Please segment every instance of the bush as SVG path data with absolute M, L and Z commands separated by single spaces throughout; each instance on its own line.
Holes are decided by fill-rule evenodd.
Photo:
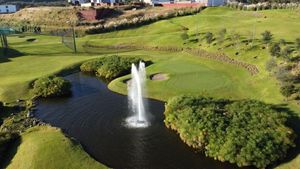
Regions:
M 296 80 L 294 76 L 291 74 L 290 70 L 286 67 L 278 67 L 278 69 L 275 74 L 276 78 L 283 83 L 291 83 L 295 81 Z
M 271 55 L 277 57 L 279 57 L 281 53 L 281 49 L 279 43 L 275 43 L 271 46 L 270 51 Z
M 281 54 L 283 58 L 287 59 L 285 60 L 290 60 L 290 55 L 292 54 L 293 50 L 291 47 L 288 46 L 283 49 Z
M 280 91 L 283 96 L 288 97 L 295 93 L 296 92 L 295 87 L 293 84 L 287 84 L 283 86 L 281 86 Z
M 0 132 L 0 159 L 1 161 L 5 160 L 6 156 L 6 154 L 8 154 L 10 150 L 9 147 L 10 149 L 9 145 L 20 136 L 16 133 L 2 132 Z
M 81 71 L 84 72 L 88 72 L 95 73 L 97 71 L 98 67 L 102 66 L 103 60 L 105 59 L 101 58 L 97 58 L 99 59 L 94 59 L 90 61 L 88 61 L 84 63 L 80 66 Z
M 300 50 L 300 38 L 297 38 L 295 42 L 296 44 L 296 49 L 299 50 Z
M 142 59 L 130 57 L 122 57 L 114 55 L 112 56 L 96 59 L 83 63 L 81 66 L 81 71 L 88 72 L 92 72 L 96 73 L 96 75 L 104 78 L 110 80 L 123 75 L 130 73 L 130 70 L 132 63 L 136 64 Z
M 222 44 L 224 42 L 226 33 L 227 33 L 227 31 L 224 27 L 224 29 L 221 29 L 218 33 L 217 39 L 219 44 Z
M 207 32 L 205 35 L 206 42 L 209 44 L 211 44 L 213 41 L 213 34 L 211 32 Z
M 271 72 L 273 70 L 275 70 L 273 69 L 277 67 L 277 65 L 276 60 L 273 58 L 272 58 L 266 62 L 266 66 L 265 66 L 267 71 Z
M 71 83 L 68 81 L 60 77 L 50 76 L 51 77 L 47 77 L 41 78 L 35 81 L 33 87 L 33 93 L 37 96 L 46 97 L 50 97 L 63 96 L 67 95 L 71 93 Z
M 4 106 L 2 102 L 0 100 L 0 113 L 2 113 L 4 109 Z
M 240 166 L 255 166 L 259 168 L 264 168 L 268 165 L 286 156 L 287 150 L 294 145 L 294 131 L 285 125 L 288 116 L 285 112 L 281 112 L 269 105 L 258 101 L 252 100 L 231 101 L 227 100 L 217 100 L 209 98 L 190 96 L 181 96 L 170 99 L 166 105 L 165 118 L 164 122 L 166 126 L 177 131 L 183 141 L 192 147 L 205 152 L 206 156 L 212 157 L 221 161 L 228 161 L 232 163 L 236 163 Z
M 266 44 L 270 43 L 273 38 L 273 36 L 271 32 L 270 31 L 266 31 L 261 34 L 262 36 L 262 41 Z

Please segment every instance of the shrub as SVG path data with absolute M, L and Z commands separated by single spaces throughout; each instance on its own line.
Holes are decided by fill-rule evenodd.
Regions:
M 206 42 L 209 44 L 211 44 L 213 41 L 213 34 L 211 32 L 207 32 L 205 35 Z
M 283 49 L 281 54 L 283 58 L 287 59 L 285 60 L 290 60 L 290 56 L 293 51 L 294 50 L 290 47 L 288 46 Z
M 295 42 L 296 44 L 296 49 L 299 50 L 300 50 L 300 38 L 297 38 Z
M 281 85 L 280 91 L 283 96 L 288 97 L 295 93 L 296 92 L 295 87 L 293 84 L 287 84 L 282 86 Z
M 181 34 L 181 38 L 182 40 L 186 40 L 189 39 L 189 36 L 186 32 Z
M 224 42 L 225 36 L 227 32 L 228 31 L 224 28 L 225 29 L 221 29 L 218 33 L 218 38 L 217 36 L 218 43 L 222 44 Z
M 284 45 L 288 44 L 287 43 L 285 39 L 280 39 L 279 42 L 279 44 Z
M 18 134 L 14 133 L 6 132 L 0 132 L 0 159 L 1 161 L 5 160 L 6 154 L 8 154 L 10 149 L 9 144 L 11 144 L 18 136 L 19 138 Z
M 0 113 L 3 113 L 4 109 L 4 106 L 2 102 L 0 100 Z
M 275 75 L 278 80 L 284 83 L 291 83 L 295 81 L 295 77 L 292 75 L 287 67 L 279 67 L 276 72 Z
M 287 113 L 274 109 L 272 106 L 259 101 L 251 100 L 243 100 L 237 101 L 221 100 L 192 96 L 181 96 L 170 99 L 166 105 L 165 118 L 164 122 L 166 126 L 178 132 L 182 140 L 192 147 L 205 152 L 206 156 L 212 157 L 221 161 L 228 161 L 232 163 L 236 163 L 240 166 L 248 166 L 253 165 L 259 168 L 264 168 L 268 165 L 286 156 L 287 150 L 294 145 L 294 131 L 286 126 L 287 117 Z
M 101 66 L 104 59 L 102 58 L 97 58 L 99 59 L 94 59 L 90 61 L 88 61 L 84 63 L 80 66 L 81 71 L 84 72 L 88 72 L 95 73 L 97 71 L 98 67 L 100 67 Z
M 67 95 L 71 93 L 71 83 L 68 81 L 60 77 L 50 76 L 51 77 L 47 77 L 41 78 L 35 81 L 33 87 L 33 93 L 37 96 L 46 97 L 50 97 L 63 96 Z
M 97 75 L 101 77 L 103 77 L 107 79 L 113 79 L 115 78 L 129 73 L 132 63 L 136 64 L 141 60 L 138 58 L 125 58 L 118 56 L 115 55 L 115 56 L 106 57 L 104 61 L 103 60 L 103 65 L 98 68 L 97 71 Z
M 82 72 L 92 72 L 96 73 L 97 76 L 105 78 L 109 80 L 113 79 L 115 78 L 129 73 L 132 63 L 136 64 L 142 59 L 130 57 L 122 57 L 115 55 L 112 56 L 110 56 L 96 59 L 83 63 L 80 67 Z
M 277 57 L 279 57 L 281 53 L 281 49 L 279 43 L 275 43 L 271 46 L 270 51 L 271 55 Z
M 276 60 L 273 58 L 272 58 L 266 62 L 266 66 L 265 66 L 267 71 L 271 72 L 273 70 L 275 70 L 273 69 L 277 67 L 277 65 Z
M 271 32 L 270 31 L 266 31 L 261 34 L 262 36 L 262 41 L 266 44 L 270 43 L 273 38 L 273 36 Z

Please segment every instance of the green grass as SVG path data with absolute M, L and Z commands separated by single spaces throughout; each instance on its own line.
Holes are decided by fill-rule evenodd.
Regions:
M 24 38 L 20 38 L 17 36 L 13 37 L 9 37 L 9 45 L 15 50 L 19 51 L 23 55 L 6 59 L 0 55 L 0 100 L 7 102 L 12 102 L 20 98 L 25 99 L 31 96 L 28 90 L 32 81 L 42 76 L 54 74 L 74 65 L 91 58 L 91 55 L 82 54 L 74 55 L 71 50 L 62 45 L 60 39 L 56 37 L 42 36 L 27 36 Z M 25 40 L 31 38 L 35 38 L 38 39 L 34 42 L 28 42 Z
M 23 133 L 21 137 L 21 144 L 18 148 L 17 152 L 14 157 L 10 164 L 8 165 L 7 169 L 59 169 L 84 169 L 88 168 L 99 169 L 103 169 L 107 168 L 91 158 L 82 148 L 80 145 L 68 139 L 59 129 L 47 126 L 41 126 L 32 128 Z
M 270 57 L 267 49 L 261 50 L 260 33 L 269 29 L 274 35 L 275 40 L 283 38 L 292 43 L 300 34 L 298 30 L 300 26 L 300 16 L 299 11 L 283 10 L 276 10 L 258 11 L 256 18 L 253 11 L 242 11 L 234 10 L 223 7 L 209 8 L 199 14 L 165 20 L 137 28 L 96 35 L 91 35 L 78 39 L 79 53 L 75 55 L 72 51 L 61 44 L 60 38 L 39 35 L 22 38 L 16 37 L 9 37 L 9 45 L 23 55 L 6 59 L 0 56 L 0 101 L 11 102 L 19 98 L 28 98 L 32 96 L 29 91 L 30 83 L 39 77 L 60 72 L 66 68 L 97 56 L 104 56 L 117 53 L 122 56 L 136 56 L 155 62 L 147 68 L 147 76 L 157 73 L 167 73 L 170 78 L 164 81 L 152 81 L 148 79 L 147 84 L 148 97 L 164 100 L 179 94 L 189 94 L 210 96 L 220 98 L 241 99 L 246 98 L 257 99 L 268 103 L 285 104 L 284 99 L 279 92 L 278 82 L 265 70 L 265 63 Z M 96 45 L 116 45 L 120 44 L 152 46 L 168 46 L 202 48 L 215 53 L 220 46 L 209 45 L 202 41 L 197 43 L 192 41 L 195 37 L 195 33 L 200 33 L 201 38 L 205 32 L 210 31 L 215 34 L 223 28 L 227 29 L 228 34 L 239 33 L 243 39 L 250 39 L 255 24 L 256 40 L 253 48 L 242 43 L 238 49 L 233 47 L 228 48 L 224 47 L 232 42 L 228 40 L 221 46 L 229 57 L 249 63 L 257 65 L 261 72 L 253 77 L 246 70 L 233 65 L 203 58 L 183 52 L 168 52 L 127 49 L 118 50 L 85 48 L 81 46 L 87 42 Z M 114 80 L 108 85 L 111 90 L 121 93 L 126 94 L 126 85 L 122 82 L 130 76 L 125 76 Z M 279 167 L 284 169 L 290 166 L 299 166 L 299 157 Z M 289 106 L 299 114 L 299 106 L 289 102 Z M 26 42 L 30 38 L 37 38 L 35 42 Z M 186 40 L 181 37 L 186 33 L 190 36 Z M 239 51 L 238 57 L 234 54 Z
M 170 97 L 183 94 L 192 94 L 197 95 L 201 94 L 214 97 L 221 98 L 242 99 L 249 98 L 261 100 L 279 104 L 282 98 L 278 90 L 278 88 L 274 79 L 268 77 L 262 78 L 253 77 L 246 71 L 233 65 L 218 62 L 193 56 L 186 53 L 174 53 L 152 52 L 139 52 L 139 56 L 153 60 L 154 64 L 147 67 L 147 75 L 149 76 L 158 73 L 165 73 L 169 75 L 169 79 L 164 81 L 153 81 L 148 78 L 147 83 L 147 90 L 149 97 L 167 101 L 166 100 Z M 117 79 L 113 81 L 109 84 L 109 88 L 120 93 L 126 94 L 126 85 L 123 81 L 130 78 L 128 75 Z M 129 52 L 125 55 L 133 55 L 137 52 Z

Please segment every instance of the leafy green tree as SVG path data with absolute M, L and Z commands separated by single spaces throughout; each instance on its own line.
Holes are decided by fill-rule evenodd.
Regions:
M 288 97 L 292 95 L 292 94 L 296 92 L 295 87 L 293 84 L 288 84 L 281 86 L 280 91 L 283 96 Z
M 266 31 L 261 34 L 262 35 L 262 39 L 263 43 L 268 44 L 270 43 L 273 38 L 273 34 L 269 31 Z
M 265 66 L 267 71 L 271 72 L 273 70 L 277 67 L 277 64 L 275 59 L 273 58 L 271 58 L 271 59 L 267 61 Z
M 0 100 L 0 113 L 2 113 L 4 108 L 3 104 Z
M 230 37 L 230 38 L 234 43 L 235 46 L 238 51 L 240 44 L 241 35 L 237 33 L 233 33 Z
M 186 33 L 182 33 L 181 36 L 182 40 L 186 40 L 189 39 L 189 35 L 185 32 Z
M 222 29 L 218 32 L 217 36 L 217 40 L 219 44 L 222 44 L 224 42 L 226 33 L 227 33 L 227 31 L 224 27 L 224 29 Z
M 288 46 L 283 49 L 281 54 L 283 58 L 287 59 L 285 60 L 290 60 L 290 56 L 293 51 L 291 47 Z
M 71 83 L 68 81 L 60 77 L 51 76 L 49 77 L 44 77 L 39 79 L 34 82 L 33 88 L 33 92 L 36 96 L 47 97 L 51 97 L 62 96 L 67 95 L 71 93 Z
M 275 43 L 271 46 L 270 51 L 271 55 L 277 57 L 279 57 L 281 54 L 281 49 L 279 43 Z
M 220 100 L 209 98 L 193 96 L 179 96 L 169 100 L 166 106 L 165 117 L 164 123 L 167 127 L 177 131 L 183 141 L 193 148 L 204 151 L 206 156 L 212 157 L 221 161 L 228 161 L 236 164 L 240 166 L 248 166 L 252 165 L 258 168 L 264 168 L 279 159 L 285 157 L 289 148 L 295 145 L 294 140 L 295 136 L 294 131 L 285 125 L 288 115 L 285 113 L 273 108 L 272 106 L 259 101 L 251 100 L 247 100 L 233 101 L 221 99 Z
M 213 34 L 211 32 L 207 32 L 205 35 L 206 42 L 209 44 L 211 44 L 213 41 Z
M 111 56 L 109 56 L 95 59 L 84 63 L 80 66 L 81 71 L 86 72 L 90 72 L 94 73 L 98 76 L 105 78 L 109 80 L 113 79 L 122 75 L 129 74 L 132 63 L 137 64 L 142 59 L 131 57 L 122 57 L 115 55 Z
M 280 39 L 279 42 L 279 44 L 284 45 L 288 44 L 287 43 L 285 39 Z
M 300 38 L 297 38 L 295 44 L 296 42 L 296 49 L 299 50 L 300 50 Z
M 289 69 L 287 67 L 281 66 L 283 67 L 278 67 L 278 68 L 275 73 L 275 77 L 280 81 L 284 83 L 293 83 L 295 81 L 295 77 L 291 74 Z

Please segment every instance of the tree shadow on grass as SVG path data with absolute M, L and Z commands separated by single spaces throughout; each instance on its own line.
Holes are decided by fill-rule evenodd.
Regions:
M 0 48 L 0 63 L 8 62 L 11 61 L 10 58 L 14 58 L 16 57 L 23 56 L 24 54 L 14 49 L 10 48 L 4 49 L 5 48 Z
M 4 169 L 5 168 L 10 164 L 12 159 L 13 159 L 17 152 L 18 148 L 21 143 L 21 137 L 19 136 L 14 139 L 10 141 L 3 146 L 5 146 L 5 150 L 3 152 L 3 156 L 1 153 L 0 158 L 0 169 Z
M 286 104 L 282 104 L 280 105 L 276 105 L 274 108 L 279 111 L 288 113 L 289 117 L 287 121 L 287 125 L 294 130 L 294 131 L 296 135 L 295 143 L 296 147 L 291 147 L 287 153 L 287 156 L 282 160 L 267 168 L 274 168 L 282 164 L 283 164 L 287 163 L 291 161 L 295 158 L 300 154 L 300 118 L 298 114 L 296 112 L 292 111 L 288 108 Z

